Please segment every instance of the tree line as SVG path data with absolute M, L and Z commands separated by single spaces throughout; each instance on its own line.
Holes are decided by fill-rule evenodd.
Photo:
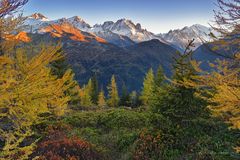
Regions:
M 121 94 L 119 94 L 119 91 L 115 76 L 116 75 L 112 75 L 110 83 L 105 87 L 103 88 L 107 88 L 107 97 L 102 86 L 100 90 L 99 89 L 99 84 L 96 73 L 92 78 L 90 78 L 87 84 L 82 86 L 78 88 L 79 96 L 78 100 L 74 105 L 86 106 L 91 107 L 89 106 L 108 107 L 106 106 L 113 107 L 118 107 L 122 106 L 129 107 L 138 107 L 142 105 L 146 105 L 145 106 L 149 105 L 149 101 L 155 88 L 163 83 L 164 79 L 164 72 L 162 68 L 163 67 L 159 67 L 155 76 L 152 68 L 149 69 L 144 79 L 142 90 L 140 94 L 138 92 L 134 91 L 133 90 L 130 94 L 125 84 L 123 82 Z

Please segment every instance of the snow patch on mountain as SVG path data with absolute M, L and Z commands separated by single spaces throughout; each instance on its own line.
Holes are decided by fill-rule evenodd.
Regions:
M 129 37 L 117 34 L 110 31 L 95 31 L 94 33 L 98 36 L 118 46 L 123 47 L 130 46 L 135 44 L 136 43 L 129 38 Z
M 184 50 L 189 41 L 190 40 L 195 39 L 195 49 L 202 45 L 203 41 L 212 41 L 211 36 L 208 35 L 211 33 L 217 34 L 211 28 L 198 24 L 193 25 L 189 27 L 185 27 L 181 29 L 171 30 L 167 33 L 157 35 L 142 28 L 141 24 L 137 23 L 133 23 L 131 20 L 125 19 L 121 19 L 115 22 L 111 21 L 107 21 L 102 24 L 95 24 L 93 27 L 81 18 L 82 17 L 76 16 L 68 18 L 63 18 L 55 20 L 50 20 L 40 13 L 36 13 L 32 15 L 27 17 L 24 23 L 26 32 L 37 33 L 43 33 L 41 29 L 47 27 L 48 25 L 55 24 L 69 23 L 74 27 L 82 31 L 94 34 L 106 40 L 111 43 L 121 46 L 126 46 L 145 41 L 148 41 L 153 39 L 157 39 L 164 43 L 172 46 L 180 50 Z
M 93 32 L 106 31 L 110 31 L 117 34 L 129 37 L 132 40 L 136 42 L 149 41 L 147 40 L 156 39 L 160 39 L 153 34 L 145 29 L 142 29 L 141 25 L 139 23 L 135 24 L 130 20 L 126 19 L 121 19 L 116 22 L 109 21 L 105 22 L 101 25 L 98 24 L 93 26 L 92 30 Z
M 87 23 L 80 17 L 78 16 L 73 16 L 75 17 L 67 18 L 66 21 L 71 24 L 75 27 L 83 31 L 89 31 L 91 28 L 91 26 Z
M 199 24 L 196 24 L 189 27 L 185 27 L 181 29 L 171 30 L 167 33 L 158 35 L 160 37 L 161 37 L 168 42 L 178 47 L 183 50 L 184 50 L 186 46 L 189 42 L 189 40 L 193 40 L 194 38 L 195 47 L 194 49 L 198 48 L 199 46 L 203 44 L 204 41 L 211 41 L 212 39 L 211 35 L 210 37 L 210 33 L 212 33 L 217 34 L 210 28 Z
M 27 18 L 31 18 L 36 20 L 45 21 L 49 21 L 49 19 L 40 13 L 37 13 L 33 14 Z
M 24 26 L 24 31 L 33 33 L 38 32 L 39 29 L 48 25 L 51 23 L 49 19 L 40 13 L 37 13 L 33 14 L 27 17 L 26 18 L 23 24 Z

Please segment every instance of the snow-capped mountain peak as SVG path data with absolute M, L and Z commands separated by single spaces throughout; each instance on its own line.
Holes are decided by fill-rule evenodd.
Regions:
M 145 29 L 142 29 L 142 26 L 138 23 L 136 24 L 131 21 L 131 20 L 123 18 L 124 19 L 120 19 L 115 22 L 111 21 L 104 22 L 102 25 L 97 24 L 96 26 L 95 24 L 92 30 L 95 32 L 99 32 L 101 31 L 103 32 L 110 31 L 116 34 L 117 34 L 129 37 L 132 40 L 136 42 L 140 42 L 149 40 L 154 39 L 160 39 L 153 34 L 154 33 L 149 32 Z
M 115 28 L 112 28 L 118 31 L 122 31 L 121 30 L 127 29 L 133 34 L 135 34 L 137 29 L 136 25 L 130 20 L 126 19 L 121 19 L 117 21 L 113 27 Z M 141 30 L 140 28 L 139 32 Z
M 27 18 L 31 18 L 36 20 L 45 21 L 49 21 L 49 19 L 47 17 L 40 13 L 35 13 L 33 14 Z
M 211 37 L 208 35 L 212 32 L 213 32 L 211 28 L 209 27 L 204 26 L 200 24 L 195 24 L 189 27 L 187 26 L 181 29 L 171 30 L 168 33 L 159 35 L 161 37 L 168 42 L 178 47 L 183 50 L 184 50 L 189 40 L 195 39 L 195 44 L 196 48 L 200 46 L 203 42 L 204 41 L 211 41 Z
M 185 27 L 181 30 L 186 33 L 193 32 L 197 34 L 202 36 L 203 34 L 204 36 L 207 35 L 211 32 L 211 28 L 198 24 L 194 24 L 196 25 L 193 25 L 189 27 Z
M 118 20 L 114 22 L 112 21 L 107 21 L 102 24 L 96 24 L 92 27 L 82 18 L 78 16 L 74 16 L 69 18 L 63 18 L 56 20 L 51 21 L 45 16 L 40 13 L 36 13 L 27 17 L 24 24 L 25 26 L 25 32 L 40 33 L 41 28 L 45 28 L 49 25 L 56 24 L 58 25 L 64 23 L 69 23 L 74 27 L 82 31 L 97 35 L 98 36 L 105 39 L 111 43 L 117 44 L 121 44 L 121 46 L 125 46 L 130 45 L 136 42 L 148 41 L 153 39 L 157 39 L 164 43 L 169 44 L 176 48 L 180 50 L 184 50 L 184 49 L 187 44 L 189 40 L 195 39 L 195 44 L 196 48 L 202 44 L 202 40 L 206 40 L 208 41 L 212 38 L 208 35 L 215 32 L 210 28 L 199 24 L 195 24 L 191 26 L 180 29 L 170 30 L 168 33 L 156 35 L 143 28 L 140 23 L 135 23 L 131 20 L 124 18 Z
M 74 16 L 72 17 L 67 19 L 74 21 L 81 22 L 86 22 L 79 16 Z
M 78 16 L 74 16 L 70 18 L 65 19 L 68 20 L 66 21 L 70 23 L 75 27 L 79 29 L 85 31 L 89 31 L 87 30 L 91 29 L 91 26 L 80 17 Z
M 28 32 L 32 32 L 33 33 L 38 32 L 38 30 L 44 26 L 48 25 L 51 22 L 47 17 L 40 13 L 35 13 L 27 17 L 26 18 L 23 25 L 25 26 L 24 31 Z
M 115 23 L 112 21 L 107 21 L 102 24 L 104 25 L 98 25 L 101 26 L 103 27 L 101 28 L 108 29 Z

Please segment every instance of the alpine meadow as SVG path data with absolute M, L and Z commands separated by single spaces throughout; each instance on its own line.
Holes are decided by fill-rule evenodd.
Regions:
M 66 0 L 0 0 L 0 160 L 240 160 L 240 0 L 151 0 L 124 0 L 120 1 L 104 0 L 100 1 Z M 89 23 L 85 21 L 81 16 L 85 16 Z

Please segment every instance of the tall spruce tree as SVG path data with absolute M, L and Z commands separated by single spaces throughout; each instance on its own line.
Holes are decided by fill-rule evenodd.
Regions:
M 154 74 L 152 69 L 153 68 L 149 69 L 148 73 L 147 73 L 143 83 L 143 87 L 141 95 L 141 99 L 144 105 L 149 105 L 150 103 L 151 98 L 154 90 Z
M 91 92 L 92 102 L 95 104 L 99 104 L 97 103 L 98 101 L 99 90 L 98 85 L 97 73 L 94 73 L 94 75 L 92 79 L 92 94 Z
M 133 107 L 137 107 L 141 105 L 141 101 L 140 101 L 138 93 L 136 91 L 132 91 L 129 96 L 130 102 L 130 106 Z
M 82 89 L 81 87 L 80 96 L 80 104 L 84 107 L 88 107 L 93 105 L 92 100 L 92 96 L 91 98 L 92 92 L 92 81 L 90 78 L 88 82 L 86 86 L 85 84 Z
M 92 102 L 89 90 L 87 86 L 85 84 L 82 89 L 81 87 L 79 94 L 80 98 L 80 102 L 81 106 L 86 107 L 92 106 Z
M 193 45 L 193 41 L 191 41 L 188 46 L 184 54 L 179 54 L 179 58 L 175 58 L 174 71 L 174 75 L 172 79 L 169 84 L 165 84 L 158 93 L 155 94 L 153 99 L 151 102 L 151 107 L 153 112 L 163 115 L 166 119 L 170 120 L 169 128 L 168 136 L 172 137 L 171 143 L 170 143 L 165 147 L 173 151 L 177 149 L 179 155 L 174 158 L 177 159 L 183 156 L 187 159 L 206 159 L 204 158 L 213 159 L 218 159 L 225 156 L 231 159 L 231 155 L 234 153 L 230 144 L 234 144 L 234 138 L 229 138 L 225 139 L 227 134 L 230 134 L 226 126 L 222 122 L 212 118 L 208 106 L 209 104 L 207 100 L 198 95 L 197 89 L 193 86 L 186 86 L 183 82 L 187 80 L 192 79 L 197 76 L 197 72 L 192 65 L 191 58 L 192 54 L 192 50 L 189 48 Z M 231 154 L 225 155 L 221 153 L 226 152 L 231 153 Z
M 111 107 L 118 107 L 119 103 L 119 99 L 118 90 L 115 77 L 116 76 L 112 75 L 111 82 L 107 88 L 108 88 L 108 99 L 109 97 L 108 101 L 108 105 Z
M 99 92 L 98 99 L 98 107 L 102 107 L 106 106 L 106 102 L 104 93 L 103 89 Z
M 157 72 L 155 76 L 154 83 L 155 81 L 155 88 L 160 87 L 162 86 L 165 79 L 164 74 L 164 73 L 163 69 L 160 65 L 157 70 Z
M 130 101 L 130 95 L 129 94 L 126 86 L 125 83 L 122 85 L 122 94 L 120 100 L 120 105 L 123 106 L 129 106 L 130 104 L 129 105 Z
M 165 90 L 159 92 L 164 92 L 161 94 L 155 95 L 159 102 L 164 103 L 160 105 L 153 104 L 153 108 L 158 112 L 174 119 L 176 123 L 182 122 L 183 119 L 189 119 L 197 117 L 204 113 L 206 113 L 205 111 L 207 103 L 202 99 L 195 96 L 195 88 L 185 87 L 182 83 L 183 81 L 187 79 L 192 79 L 195 75 L 196 77 L 197 72 L 191 64 L 192 54 L 191 46 L 193 46 L 193 41 L 191 41 L 188 46 L 184 54 L 179 54 L 178 58 L 174 58 L 175 62 L 173 65 L 174 70 L 174 74 L 172 79 L 170 85 L 166 85 L 166 86 Z

